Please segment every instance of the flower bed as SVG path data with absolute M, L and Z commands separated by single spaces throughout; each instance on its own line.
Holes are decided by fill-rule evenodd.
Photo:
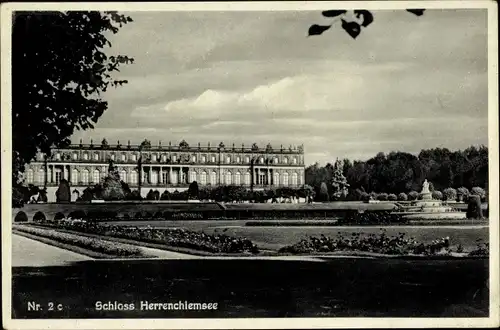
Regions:
M 149 226 L 145 228 L 141 228 L 134 226 L 124 226 L 104 225 L 82 221 L 62 221 L 55 225 L 51 225 L 55 228 L 61 228 L 78 232 L 130 239 L 140 241 L 155 243 L 159 243 L 167 246 L 187 248 L 215 253 L 241 253 L 248 252 L 256 254 L 260 251 L 254 243 L 247 239 L 229 236 L 222 234 L 207 234 L 203 232 L 198 232 L 175 228 L 153 228 Z
M 142 253 L 139 248 L 135 248 L 130 246 L 113 242 L 105 241 L 93 238 L 85 237 L 67 233 L 60 232 L 56 230 L 27 226 L 16 226 L 14 229 L 25 233 L 40 237 L 47 238 L 54 241 L 74 246 L 80 247 L 84 249 L 108 255 L 125 257 L 136 256 L 142 256 Z
M 323 235 L 319 237 L 311 236 L 307 239 L 303 239 L 294 245 L 282 247 L 279 251 L 281 253 L 302 254 L 315 253 L 324 253 L 340 251 L 349 251 L 370 252 L 379 254 L 396 255 L 432 255 L 458 253 L 471 256 L 487 256 L 489 251 L 488 244 L 483 244 L 475 250 L 465 254 L 461 246 L 456 247 L 454 251 L 448 237 L 437 239 L 429 243 L 425 243 L 419 242 L 403 233 L 391 237 L 387 236 L 385 230 L 382 230 L 380 234 L 361 235 L 360 233 L 353 233 L 350 237 L 346 237 L 339 234 L 337 238 L 327 237 Z

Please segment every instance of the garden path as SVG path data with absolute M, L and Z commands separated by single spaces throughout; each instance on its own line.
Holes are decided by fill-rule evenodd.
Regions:
M 88 260 L 91 260 L 92 258 L 77 253 L 53 246 L 18 235 L 15 234 L 11 235 L 12 241 L 12 267 L 23 267 L 27 266 L 31 267 L 54 266 L 62 266 L 67 265 L 72 262 Z

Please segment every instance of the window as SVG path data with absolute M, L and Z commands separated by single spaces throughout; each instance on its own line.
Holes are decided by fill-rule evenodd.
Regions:
M 127 183 L 127 172 L 124 170 L 123 169 L 120 173 L 120 179 L 125 183 Z
M 87 185 L 89 182 L 89 171 L 85 169 L 82 172 L 82 176 L 81 180 L 84 185 Z
M 55 158 L 56 160 L 60 160 L 61 159 L 61 155 L 59 152 L 55 154 Z
M 240 163 L 240 159 L 241 160 L 239 156 L 237 156 L 236 159 L 236 163 Z
M 235 180 L 234 180 L 235 185 L 240 185 L 241 183 L 241 176 L 240 172 L 236 172 L 235 176 Z
M 275 172 L 273 175 L 273 183 L 274 185 L 278 185 L 280 184 L 279 179 L 280 175 L 279 177 L 279 173 Z
M 137 155 L 136 154 L 132 154 L 131 157 L 132 161 L 137 161 Z
M 264 164 L 264 158 L 262 157 L 260 157 L 259 162 L 262 164 Z
M 61 170 L 57 169 L 55 171 L 55 183 L 58 184 L 59 184 L 62 178 L 62 174 Z
M 166 162 L 167 158 L 167 155 L 163 154 L 162 157 L 162 161 L 165 162 Z
M 201 162 L 204 163 L 206 162 L 206 156 L 202 155 L 204 156 L 201 156 Z
M 177 161 L 177 157 L 178 156 L 174 155 L 173 154 L 172 159 L 173 162 Z
M 89 158 L 89 157 L 88 153 L 84 153 L 83 155 L 83 159 L 86 160 L 90 159 Z
M 73 169 L 71 175 L 71 182 L 74 184 L 79 182 L 79 173 L 77 169 Z
M 153 184 L 159 183 L 158 182 L 158 171 L 153 170 L 151 169 L 150 173 L 149 171 L 150 178 L 150 182 Z
M 74 152 L 76 153 L 73 153 L 73 160 L 77 160 L 78 158 L 78 153 Z
M 32 182 L 33 184 L 34 178 L 34 173 L 32 169 L 29 169 L 26 174 L 26 179 L 27 183 L 31 184 Z
M 283 163 L 286 164 L 288 164 L 288 158 L 286 157 L 283 158 Z
M 228 156 L 226 158 L 226 163 L 229 163 L 227 164 L 231 163 L 231 158 L 232 157 Z
M 152 161 L 157 161 L 157 155 L 156 154 L 152 154 Z
M 226 177 L 225 182 L 226 185 L 231 185 L 232 183 L 232 176 L 231 172 L 227 171 L 229 172 L 226 172 L 226 176 L 224 177 Z
M 292 173 L 292 175 L 291 179 L 292 185 L 297 185 L 298 183 L 298 177 L 297 173 Z
M 197 181 L 197 173 L 194 171 L 190 171 L 189 176 L 189 182 L 192 182 Z
M 96 153 L 94 155 L 94 160 L 97 161 L 99 160 L 99 155 L 100 154 Z
M 211 157 L 211 162 L 214 163 L 216 162 L 216 158 L 213 154 Z
M 293 157 L 292 162 L 293 164 L 297 164 L 297 158 L 295 157 Z
M 289 183 L 288 178 L 288 173 L 283 173 L 282 176 L 282 182 L 284 186 L 288 186 Z
M 38 172 L 38 177 L 37 179 L 38 183 L 42 184 L 45 183 L 45 171 L 42 169 L 41 168 Z
M 121 154 L 121 161 L 125 162 L 126 160 L 126 154 L 122 153 L 124 154 Z
M 275 157 L 273 162 L 274 164 L 278 164 L 279 163 L 279 159 L 276 157 Z
M 115 159 L 115 154 L 111 154 L 110 157 L 110 159 L 114 161 Z
M 94 169 L 93 176 L 93 183 L 97 183 L 96 184 L 100 183 L 100 171 L 96 169 L 95 171 Z
M 249 174 L 248 172 L 244 174 L 244 184 L 248 186 L 249 185 L 251 184 L 250 179 L 250 172 Z
M 192 163 L 193 162 L 196 162 L 197 159 L 195 155 L 194 154 L 191 158 Z
M 250 162 L 250 158 L 248 157 L 249 156 L 245 157 L 245 162 L 248 163 Z
M 210 184 L 212 185 L 216 185 L 217 183 L 217 174 L 214 170 L 212 173 L 211 171 L 210 178 Z
M 207 174 L 204 170 L 200 175 L 200 181 L 201 185 L 206 185 L 207 183 Z
M 138 175 L 137 171 L 134 170 L 130 172 L 130 183 L 133 184 L 137 184 L 138 182 Z
M 171 174 L 172 184 L 178 184 L 179 182 L 179 176 L 177 171 L 172 171 Z

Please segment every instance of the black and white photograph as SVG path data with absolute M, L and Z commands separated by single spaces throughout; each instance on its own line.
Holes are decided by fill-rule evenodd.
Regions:
M 431 327 L 499 327 L 498 96 L 497 3 L 481 1 L 196 2 L 190 3 L 2 3 L 2 136 L 2 221 L 3 327 L 7 329 L 109 328 L 136 329 L 163 328 Z

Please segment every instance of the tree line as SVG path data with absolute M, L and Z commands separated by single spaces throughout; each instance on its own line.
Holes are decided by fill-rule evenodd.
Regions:
M 472 146 L 462 150 L 451 151 L 445 148 L 422 149 L 418 155 L 405 152 L 395 151 L 386 154 L 382 152 L 365 161 L 344 159 L 333 164 L 329 163 L 322 167 L 317 163 L 306 168 L 305 173 L 305 182 L 315 190 L 317 199 L 324 199 L 333 200 L 338 199 L 338 187 L 331 183 L 345 182 L 348 189 L 347 193 L 342 194 L 345 199 L 360 199 L 356 195 L 373 193 L 391 195 L 408 194 L 421 191 L 424 180 L 429 180 L 431 191 L 441 192 L 454 190 L 463 191 L 470 191 L 474 188 L 488 189 L 488 148 L 483 145 L 478 147 Z

